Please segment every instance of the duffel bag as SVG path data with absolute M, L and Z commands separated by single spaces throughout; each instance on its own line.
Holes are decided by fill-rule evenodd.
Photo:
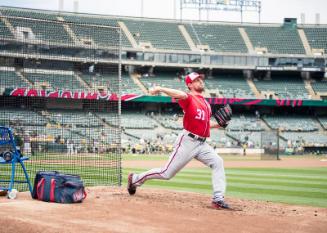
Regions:
M 56 171 L 39 171 L 36 175 L 34 185 L 32 197 L 35 199 L 40 200 L 47 202 L 66 203 L 77 203 L 81 202 L 86 198 L 86 194 L 83 182 L 80 177 L 77 175 L 63 174 Z

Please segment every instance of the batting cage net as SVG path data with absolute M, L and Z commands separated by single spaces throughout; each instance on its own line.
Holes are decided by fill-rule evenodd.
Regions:
M 23 161 L 33 184 L 36 171 L 58 171 L 66 173 L 80 175 L 86 185 L 121 185 L 121 157 L 120 96 L 121 65 L 120 61 L 121 53 L 121 33 L 120 28 L 110 26 L 71 22 L 59 16 L 48 15 L 47 18 L 37 19 L 9 16 L 0 16 L 0 126 L 10 127 L 13 132 L 17 146 L 22 156 L 28 156 L 29 160 Z M 5 152 L 13 150 L 12 145 L 0 145 L 0 187 L 7 187 L 12 171 L 12 164 L 10 160 L 5 160 L 3 156 Z M 19 181 L 25 178 L 19 163 L 17 163 L 15 173 L 15 180 Z M 18 183 L 13 187 L 19 190 L 27 190 L 27 185 Z
M 280 148 L 279 143 L 279 134 L 278 130 L 272 130 L 270 131 L 262 131 L 261 134 L 261 146 L 263 150 L 263 152 L 261 155 L 261 159 L 264 160 L 279 160 L 279 152 Z

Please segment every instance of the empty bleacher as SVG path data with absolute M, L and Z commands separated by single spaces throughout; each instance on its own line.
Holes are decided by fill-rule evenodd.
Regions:
M 225 130 L 217 129 L 211 129 L 210 132 L 210 140 L 208 140 L 209 143 L 214 145 L 214 146 L 227 148 L 230 147 L 235 147 L 237 144 L 237 142 L 228 136 L 227 135 Z
M 7 16 L 19 17 L 28 18 L 42 19 L 47 20 L 56 20 L 58 15 L 58 13 L 57 12 L 45 11 L 29 9 L 17 8 L 8 8 L 2 7 L 0 10 L 1 14 Z
M 327 93 L 327 80 L 316 80 L 311 83 L 312 87 L 316 93 Z
M 327 116 L 323 117 L 318 117 L 318 120 L 324 129 L 327 130 Z
M 71 90 L 76 91 L 85 90 L 85 88 L 80 81 L 76 79 L 76 78 L 71 71 L 56 71 L 52 70 L 30 69 L 24 69 L 23 75 L 35 86 L 33 87 L 39 88 L 41 87 L 50 90 Z
M 14 68 L 12 67 L 0 67 L 0 83 L 1 91 L 3 92 L 5 88 L 11 88 L 24 87 L 28 87 L 29 85 L 28 83 L 17 75 Z
M 69 44 L 74 43 L 64 28 L 62 23 L 57 21 L 47 21 L 31 19 L 19 18 L 8 18 L 8 20 L 15 29 L 17 34 L 18 31 L 21 31 L 21 39 L 33 41 L 40 41 L 51 42 L 52 44 L 63 43 Z
M 82 43 L 103 46 L 118 46 L 119 42 L 119 33 L 118 29 L 113 28 L 109 27 L 99 26 L 88 25 L 74 24 L 70 24 L 70 27 L 77 37 L 79 39 L 85 41 Z
M 289 141 L 295 142 L 297 141 L 301 143 L 301 142 L 306 146 L 327 146 L 327 136 L 323 134 L 316 132 L 317 133 L 309 132 L 285 132 L 279 135 L 281 136 L 281 137 L 286 139 L 287 140 L 291 140 Z
M 13 38 L 13 34 L 11 33 L 9 29 L 1 19 L 0 17 L 0 38 L 6 38 L 11 39 Z
M 230 131 L 226 133 L 229 137 L 233 138 L 239 142 L 240 144 L 247 143 L 249 147 L 254 148 L 260 148 L 261 146 L 261 132 L 250 132 L 252 131 L 246 132 L 242 132 Z
M 140 80 L 144 85 L 147 89 L 148 89 L 154 86 L 158 85 L 163 87 L 172 88 L 185 91 L 187 90 L 187 88 L 183 79 L 182 78 L 178 78 L 177 74 L 173 72 L 158 72 L 151 76 L 145 75 L 143 75 L 140 79 Z
M 243 40 L 238 29 L 238 26 L 232 25 L 213 24 L 197 23 L 191 23 L 189 24 L 185 24 L 185 26 L 192 39 L 196 45 L 208 45 L 211 50 L 218 52 L 228 52 L 243 53 L 247 53 L 248 51 L 244 41 Z
M 110 74 L 102 74 L 98 73 L 94 74 L 86 73 L 82 73 L 84 74 L 81 74 L 82 79 L 93 89 L 97 89 L 101 88 L 111 93 L 116 93 L 118 89 L 118 78 L 116 75 Z M 135 84 L 132 78 L 127 74 L 122 74 L 121 77 L 122 80 L 121 85 L 121 90 L 122 94 L 143 94 L 142 90 Z
M 157 132 L 153 130 L 145 129 L 128 129 L 124 132 L 128 135 L 130 135 L 135 137 L 141 139 L 149 141 L 154 141 L 157 137 Z
M 263 130 L 262 126 L 261 125 L 261 120 L 255 117 L 256 116 L 244 115 L 234 115 L 227 128 L 228 130 L 233 131 L 259 131 Z
M 281 54 L 306 54 L 302 43 L 297 31 L 297 29 L 293 28 L 276 27 L 272 27 L 266 26 L 267 27 L 259 26 L 261 27 L 255 26 L 246 26 L 245 29 L 248 35 L 248 36 L 252 43 L 254 48 L 256 47 L 263 48 L 267 48 L 268 53 Z
M 183 129 L 183 124 L 181 119 L 182 119 L 181 117 L 176 114 L 160 114 L 156 115 L 153 115 L 152 118 L 159 122 L 162 126 L 168 129 L 176 130 L 180 130 Z
M 76 127 L 97 127 L 102 126 L 102 125 L 98 118 L 95 117 L 92 112 L 76 111 L 56 111 L 52 110 L 47 112 L 46 116 L 49 122 L 53 124 L 60 125 L 62 126 L 75 128 Z
M 327 35 L 327 27 L 318 27 L 318 26 L 316 27 L 309 28 L 307 27 L 303 28 L 304 32 L 305 32 L 306 36 L 311 48 L 314 49 L 324 49 L 325 55 L 327 52 L 327 45 L 326 41 Z
M 157 124 L 155 120 L 146 115 L 142 114 L 142 119 L 141 121 L 140 113 L 128 112 L 124 112 L 121 116 L 121 124 L 123 128 L 134 129 L 153 129 L 157 127 Z M 116 126 L 117 120 L 116 121 L 112 114 L 106 113 L 97 113 L 98 117 L 108 124 L 112 126 Z
M 259 91 L 262 93 L 263 91 L 268 92 L 273 92 L 276 94 L 277 98 L 300 99 L 308 99 L 309 95 L 304 85 L 304 83 L 301 77 L 296 75 L 272 75 L 270 80 L 262 80 L 254 79 L 254 83 Z
M 273 129 L 278 129 L 278 128 L 284 131 L 316 131 L 318 130 L 318 126 L 316 124 L 314 120 L 309 117 L 299 116 L 266 116 L 263 118 L 268 125 Z
M 173 22 L 142 20 L 130 20 L 124 19 L 123 21 L 129 30 L 132 34 L 137 43 L 144 42 L 151 42 L 152 46 L 159 49 L 182 50 L 188 50 L 190 49 L 187 43 L 178 28 L 178 24 Z
M 41 126 L 46 124 L 47 122 L 46 118 L 30 110 L 13 109 L 9 109 L 8 108 L 4 109 L 0 109 L 0 120 L 2 125 L 14 125 L 15 127 L 20 126 Z
M 88 35 L 92 35 L 91 39 L 95 41 L 95 42 L 99 42 L 100 45 L 110 45 L 110 41 L 106 41 L 110 35 L 108 33 L 105 27 L 100 27 L 103 26 L 116 27 L 120 26 L 118 24 L 118 18 L 111 18 L 104 16 L 83 15 L 77 14 L 64 14 L 60 15 L 65 19 L 66 22 L 72 23 L 74 24 L 69 24 L 70 26 L 74 31 L 77 36 L 82 38 L 85 37 L 85 33 L 92 33 Z M 131 45 L 126 36 L 122 31 L 122 46 L 125 47 L 131 47 Z M 97 25 L 101 25 L 97 29 L 95 26 L 89 27 L 88 31 L 84 31 L 80 29 L 86 24 Z M 107 35 L 107 37 L 97 38 L 97 36 L 101 36 L 101 34 L 97 34 L 93 36 L 92 28 L 95 28 L 94 30 L 98 31 L 98 33 L 105 32 L 103 35 Z M 77 23 L 78 25 L 75 24 Z
M 239 97 L 246 98 L 254 98 L 255 96 L 251 89 L 247 83 L 243 75 L 231 74 L 219 74 L 212 76 L 205 79 L 206 87 L 207 90 L 208 88 L 209 93 L 218 93 L 224 97 L 231 98 Z

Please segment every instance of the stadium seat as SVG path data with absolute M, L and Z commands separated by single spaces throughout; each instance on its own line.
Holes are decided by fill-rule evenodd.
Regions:
M 327 28 L 325 27 L 304 27 L 303 29 L 306 35 L 306 36 L 311 48 L 320 49 L 324 49 L 325 55 L 327 52 L 327 46 L 326 42 L 327 34 Z
M 325 80 L 321 81 L 323 80 L 315 80 L 315 81 L 311 83 L 312 87 L 316 93 L 327 93 L 327 81 Z
M 150 76 L 146 75 L 143 75 L 140 79 L 140 80 L 144 85 L 147 89 L 148 89 L 154 86 L 158 85 L 163 87 L 172 88 L 185 91 L 187 90 L 185 83 L 182 78 L 178 78 L 177 72 L 156 72 L 155 74 Z
M 305 132 L 285 132 L 279 135 L 284 138 L 293 142 L 297 142 L 295 141 L 301 142 L 306 146 L 327 146 L 327 136 L 323 134 L 316 132 L 318 133 L 314 133 L 310 132 L 311 133 Z
M 234 115 L 227 129 L 231 131 L 259 131 L 263 130 L 262 126 L 261 125 L 261 120 L 256 118 L 255 116 L 245 115 Z
M 279 128 L 284 131 L 315 131 L 319 130 L 315 122 L 310 117 L 300 116 L 266 116 L 263 118 L 268 125 L 273 129 L 277 129 Z
M 216 24 L 194 23 L 185 24 L 185 26 L 192 39 L 196 45 L 208 45 L 211 50 L 218 52 L 228 52 L 243 53 L 247 53 L 248 51 L 244 41 L 243 40 L 238 29 L 238 26 L 225 25 L 221 24 Z
M 268 53 L 279 54 L 306 54 L 302 43 L 297 31 L 297 29 L 289 28 L 266 26 L 246 26 L 245 29 L 254 47 L 267 48 Z
M 237 74 L 219 74 L 211 76 L 205 79 L 206 87 L 210 93 L 215 93 L 224 96 L 222 97 L 233 98 L 254 98 L 255 96 L 253 92 L 252 92 L 243 75 Z
M 25 69 L 23 73 L 23 74 L 36 88 L 40 88 L 40 86 L 42 86 L 48 90 L 66 90 L 79 91 L 87 89 L 85 88 L 80 81 L 76 79 L 72 72 L 63 71 L 41 70 L 37 70 Z
M 5 88 L 10 88 L 25 87 L 29 87 L 29 83 L 28 83 L 17 75 L 15 71 L 15 68 L 11 67 L 0 67 L 0 86 L 3 92 Z
M 301 77 L 294 75 L 283 75 L 281 76 L 277 75 L 273 75 L 270 80 L 260 80 L 254 79 L 254 83 L 259 91 L 273 92 L 277 95 L 278 98 L 283 99 L 309 99 L 309 95 L 304 85 L 304 83 Z
M 178 28 L 178 24 L 174 22 L 158 21 L 142 20 L 129 20 L 123 19 L 123 21 L 129 30 L 132 34 L 137 43 L 144 42 L 150 42 L 154 48 L 162 49 L 179 50 L 191 50 Z

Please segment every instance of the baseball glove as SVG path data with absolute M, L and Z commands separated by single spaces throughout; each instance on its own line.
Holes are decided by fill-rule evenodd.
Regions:
M 229 104 L 228 104 L 220 108 L 216 109 L 216 110 L 213 115 L 220 127 L 226 128 L 228 124 L 231 119 L 232 115 L 232 110 Z

